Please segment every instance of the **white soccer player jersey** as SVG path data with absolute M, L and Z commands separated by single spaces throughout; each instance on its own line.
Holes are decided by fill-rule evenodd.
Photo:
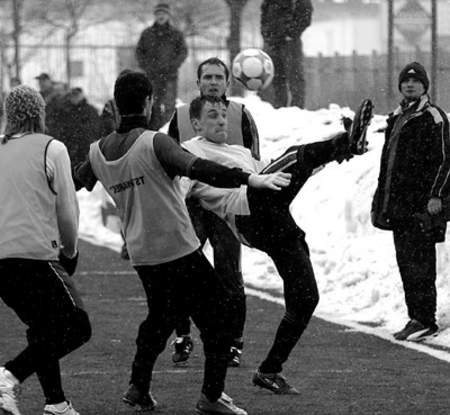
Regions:
M 155 265 L 171 261 L 187 255 L 199 248 L 200 244 L 194 230 L 177 180 L 171 179 L 161 165 L 154 152 L 153 143 L 155 132 L 146 130 L 133 144 L 125 155 L 116 160 L 109 161 L 104 158 L 97 141 L 91 145 L 89 156 L 93 172 L 113 199 L 118 209 L 132 265 Z

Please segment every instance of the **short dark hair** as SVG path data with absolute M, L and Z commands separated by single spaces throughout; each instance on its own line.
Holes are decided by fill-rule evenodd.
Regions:
M 216 57 L 211 57 L 213 58 L 209 58 L 204 61 L 200 63 L 197 69 L 197 79 L 200 80 L 202 74 L 203 66 L 208 65 L 214 65 L 221 66 L 224 68 L 226 80 L 228 80 L 230 75 L 229 70 L 226 64 L 220 59 Z
M 119 72 L 119 73 L 117 77 L 120 77 L 128 73 L 130 73 L 135 72 L 131 69 L 127 68 L 123 69 Z
M 115 82 L 114 91 L 114 98 L 120 114 L 122 115 L 135 114 L 141 113 L 145 107 L 145 101 L 147 97 L 152 98 L 152 86 L 150 81 L 144 73 L 133 71 L 131 71 L 119 76 Z
M 212 96 L 199 96 L 197 97 L 191 101 L 189 108 L 189 113 L 190 119 L 199 119 L 201 115 L 202 110 L 207 102 L 209 102 L 213 104 L 221 103 L 225 105 L 227 105 L 222 97 Z

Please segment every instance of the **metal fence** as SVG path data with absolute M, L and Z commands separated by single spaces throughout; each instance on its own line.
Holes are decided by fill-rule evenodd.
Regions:
M 342 56 L 337 54 L 331 57 L 306 57 L 304 66 L 307 89 L 306 94 L 306 106 L 310 109 L 315 109 L 325 107 L 332 103 L 355 108 L 363 97 L 370 97 L 374 100 L 376 107 L 376 112 L 382 114 L 392 110 L 398 104 L 399 96 L 396 79 L 398 74 L 407 62 L 420 61 L 429 70 L 431 59 L 430 53 L 417 51 L 408 53 L 397 51 L 394 54 L 395 69 L 393 91 L 389 92 L 387 88 L 387 58 L 386 54 L 359 55 L 355 53 L 351 56 Z M 450 58 L 450 52 L 440 49 L 437 72 L 435 102 L 442 107 L 445 111 L 450 112 Z
M 331 56 L 307 56 L 304 60 L 304 70 L 306 85 L 306 107 L 311 110 L 327 107 L 332 103 L 355 108 L 363 97 L 370 97 L 375 101 L 377 113 L 385 113 L 393 108 L 399 99 L 395 81 L 393 90 L 390 95 L 387 90 L 387 57 L 383 54 L 359 55 L 355 53 L 350 56 L 337 55 Z M 114 81 L 121 69 L 128 67 L 136 67 L 134 56 L 134 46 L 112 46 L 77 45 L 71 49 L 71 58 L 75 76 L 72 80 L 72 86 L 79 86 L 83 88 L 90 101 L 99 108 L 111 97 Z M 23 58 L 23 82 L 36 86 L 34 77 L 41 72 L 49 72 L 55 80 L 65 81 L 65 59 L 64 48 L 60 45 L 23 45 L 22 50 Z M 212 56 L 217 56 L 228 63 L 228 52 L 225 45 L 218 43 L 214 47 L 196 44 L 192 40 L 189 44 L 189 55 L 179 71 L 179 98 L 186 103 L 197 94 L 196 79 L 196 68 L 201 61 Z M 450 89 L 446 86 L 450 85 L 450 55 L 448 51 L 440 50 L 439 57 L 436 102 L 450 112 Z M 415 59 L 421 62 L 429 69 L 430 54 L 417 51 L 413 53 L 403 53 L 396 50 L 394 80 L 404 64 Z

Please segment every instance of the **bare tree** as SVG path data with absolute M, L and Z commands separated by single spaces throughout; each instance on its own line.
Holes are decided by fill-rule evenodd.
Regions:
M 111 21 L 119 18 L 123 9 L 120 5 L 122 2 L 111 0 L 33 0 L 36 13 L 36 19 L 55 30 L 62 30 L 64 33 L 64 43 L 66 67 L 66 76 L 68 85 L 70 85 L 72 76 L 71 69 L 71 51 L 74 39 L 79 32 L 91 26 Z
M 4 85 L 4 78 L 11 79 L 13 76 L 21 78 L 21 71 L 23 64 L 29 60 L 37 52 L 37 48 L 23 48 L 23 38 L 27 35 L 32 35 L 35 43 L 38 44 L 52 32 L 54 28 L 46 28 L 42 26 L 42 21 L 39 20 L 37 11 L 41 11 L 41 6 L 37 7 L 36 0 L 0 0 L 0 85 Z
M 23 0 L 1 0 L 0 3 L 1 10 L 0 17 L 0 53 L 2 66 L 1 73 L 2 78 L 1 80 L 3 85 L 4 68 L 6 67 L 9 77 L 13 76 L 11 72 L 14 72 L 14 76 L 19 77 L 21 70 L 21 62 L 20 39 L 22 33 Z M 12 41 L 14 53 L 11 59 L 8 59 L 7 53 L 8 45 Z
M 22 16 L 23 6 L 24 0 L 11 0 L 12 4 L 12 14 L 13 26 L 12 37 L 14 45 L 14 55 L 15 73 L 15 77 L 20 78 L 21 70 L 21 64 L 20 41 L 20 37 L 22 33 Z
M 70 85 L 71 77 L 71 48 L 73 39 L 80 29 L 80 20 L 85 14 L 87 9 L 92 6 L 93 0 L 37 0 L 35 4 L 37 19 L 43 23 L 56 29 L 64 31 L 64 40 L 65 58 L 67 83 Z

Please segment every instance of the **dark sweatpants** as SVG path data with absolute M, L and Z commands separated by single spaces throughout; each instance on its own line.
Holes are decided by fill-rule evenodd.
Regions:
M 149 390 L 154 365 L 158 356 L 164 349 L 168 339 L 175 327 L 176 321 L 180 308 L 187 311 L 199 329 L 204 348 L 205 359 L 204 376 L 202 391 L 211 402 L 217 400 L 223 392 L 227 368 L 227 360 L 231 342 L 228 310 L 226 306 L 226 296 L 223 288 L 212 267 L 201 251 L 198 250 L 191 254 L 171 262 L 153 266 L 141 266 L 135 267 L 144 287 L 147 298 L 149 312 L 147 317 L 140 326 L 136 342 L 137 350 L 133 364 L 130 383 L 134 384 L 141 392 Z
M 435 242 L 430 237 L 426 236 L 416 223 L 412 223 L 408 226 L 404 226 L 393 230 L 393 235 L 397 261 L 403 285 L 405 295 L 405 299 L 410 319 L 414 319 L 429 327 L 434 327 L 436 323 L 435 315 L 436 311 L 436 255 Z
M 152 113 L 149 126 L 151 130 L 157 131 L 169 121 L 175 110 L 175 106 L 177 95 L 178 79 L 178 75 L 172 75 L 169 77 L 165 74 L 160 74 L 159 76 L 150 78 L 153 88 L 153 97 L 154 99 L 152 109 Z
M 234 341 L 239 340 L 243 337 L 246 315 L 246 301 L 243 278 L 241 268 L 241 244 L 234 235 L 226 222 L 213 213 L 202 208 L 197 200 L 187 199 L 187 205 L 191 219 L 198 237 L 202 245 L 209 239 L 213 252 L 214 267 L 217 276 L 227 291 L 229 302 L 226 306 L 230 309 L 232 337 Z M 189 315 L 186 311 L 178 318 L 176 325 L 176 332 L 177 336 L 185 335 L 190 333 L 190 324 Z
M 261 95 L 272 103 L 275 108 L 290 106 L 304 107 L 305 97 L 305 84 L 303 72 L 303 57 L 302 42 L 300 37 L 292 40 L 272 45 L 265 43 L 264 49 L 272 59 L 274 66 L 274 75 L 272 85 L 264 91 Z M 272 93 L 273 88 L 273 97 L 271 97 Z
M 28 326 L 27 334 L 28 346 L 16 357 L 4 366 L 21 382 L 36 372 L 44 393 L 47 404 L 64 402 L 65 398 L 61 383 L 59 359 L 76 349 L 89 340 L 92 332 L 87 314 L 83 311 L 81 302 L 71 281 L 58 262 L 53 262 L 23 259 L 1 259 L 0 264 L 0 296 L 7 305 L 14 310 L 23 323 Z
M 314 169 L 335 159 L 338 155 L 336 151 L 336 142 L 348 140 L 345 132 L 334 139 L 290 148 L 281 156 L 264 169 L 262 173 L 270 173 L 281 171 L 292 173 L 291 184 L 280 191 L 264 190 L 248 188 L 247 194 L 251 215 L 235 217 L 237 228 L 250 245 L 267 253 L 273 261 L 283 281 L 286 312 L 279 326 L 271 349 L 259 368 L 262 373 L 279 373 L 309 322 L 319 300 L 319 295 L 304 233 L 296 224 L 289 211 L 289 205 L 311 175 Z

